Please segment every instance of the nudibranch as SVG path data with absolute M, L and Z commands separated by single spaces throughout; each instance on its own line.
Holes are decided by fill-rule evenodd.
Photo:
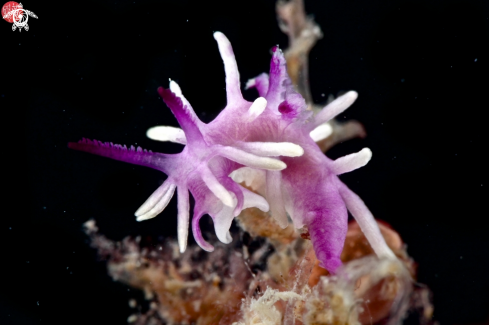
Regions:
M 244 208 L 255 207 L 271 214 L 281 227 L 288 227 L 290 218 L 297 229 L 307 226 L 314 249 L 321 266 L 334 273 L 341 264 L 340 255 L 342 251 L 347 230 L 348 209 L 355 218 L 378 256 L 395 258 L 386 244 L 371 213 L 361 199 L 339 180 L 338 175 L 348 172 L 365 165 L 371 159 L 371 152 L 368 148 L 333 161 L 326 157 L 314 141 L 326 133 L 324 124 L 348 108 L 357 99 L 357 92 L 351 91 L 336 99 L 315 115 L 309 110 L 303 97 L 295 91 L 287 73 L 284 55 L 278 47 L 274 47 L 268 76 L 264 73 L 248 82 L 248 87 L 255 87 L 260 97 L 251 104 L 242 97 L 238 68 L 230 42 L 221 32 L 215 32 L 214 36 L 224 63 L 226 82 L 227 105 L 213 121 L 207 124 L 200 121 L 179 87 L 174 81 L 170 81 L 169 89 L 158 88 L 158 93 L 175 116 L 182 129 L 160 126 L 157 133 L 161 140 L 177 142 L 185 145 L 183 152 L 176 154 L 165 154 L 93 140 L 83 139 L 76 143 L 68 143 L 70 148 L 160 170 L 168 176 L 166 180 L 135 213 L 138 221 L 152 218 L 163 211 L 176 191 L 178 208 L 178 242 L 181 253 L 186 249 L 189 224 L 189 190 L 195 200 L 192 222 L 193 235 L 198 245 L 207 251 L 213 251 L 213 246 L 203 239 L 198 220 L 206 213 L 212 217 L 217 238 L 224 243 L 231 243 L 232 239 L 229 231 L 232 221 Z M 238 182 L 251 175 L 263 176 L 265 183 L 265 198 L 242 186 Z

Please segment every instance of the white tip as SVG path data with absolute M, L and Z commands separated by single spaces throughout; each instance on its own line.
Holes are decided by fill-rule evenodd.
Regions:
M 361 164 L 363 166 L 365 165 L 371 160 L 372 156 L 372 151 L 368 148 L 363 148 L 362 150 L 355 154 L 360 165 Z
M 310 132 L 310 135 L 313 140 L 313 141 L 317 142 L 327 138 L 328 137 L 333 133 L 333 129 L 329 123 L 323 123 Z
M 138 216 L 136 219 L 136 221 L 140 222 L 143 221 L 151 219 L 157 216 L 155 215 L 141 215 L 143 216 Z
M 169 86 L 171 91 L 176 95 L 180 97 L 181 95 L 182 97 L 182 92 L 180 87 L 179 86 L 175 81 L 171 80 L 170 79 L 170 84 Z
M 253 169 L 249 167 L 242 167 L 240 168 L 235 170 L 228 175 L 230 177 L 238 184 L 244 182 L 249 187 L 253 180 L 255 175 L 254 173 L 254 169 Z
M 296 144 L 287 142 L 282 142 L 284 143 L 277 143 L 276 146 L 278 147 L 278 151 L 280 155 L 281 156 L 294 157 L 298 157 L 303 155 L 304 153 L 304 149 L 300 146 Z
M 219 240 L 224 243 L 228 244 L 232 242 L 232 238 L 229 232 L 232 222 L 234 218 L 233 212 L 233 208 L 228 207 L 224 206 L 213 218 L 214 222 L 215 232 Z
M 259 97 L 253 102 L 248 111 L 248 117 L 249 121 L 252 121 L 262 114 L 265 109 L 267 104 L 267 100 L 263 97 Z
M 246 84 L 245 87 L 245 89 L 249 89 L 250 88 L 255 87 L 256 83 L 256 78 L 252 78 L 254 79 L 249 79 Z
M 350 106 L 354 103 L 358 96 L 358 93 L 354 91 L 350 91 L 345 94 L 337 98 L 333 101 L 327 105 L 315 116 L 315 120 L 316 126 L 318 126 L 332 119 L 344 111 Z
M 387 258 L 396 259 L 395 255 L 386 243 L 384 238 L 381 233 L 377 223 L 372 214 L 360 197 L 349 189 L 344 184 L 339 188 L 339 192 L 345 203 L 347 208 L 355 219 L 360 227 L 375 253 L 381 258 Z
M 141 221 L 150 219 L 155 217 L 165 209 L 172 197 L 174 193 L 176 186 L 167 180 L 157 189 L 135 213 L 136 219 L 137 221 Z
M 217 31 L 215 32 L 214 32 L 213 36 L 216 41 L 225 41 L 229 42 L 227 38 L 222 32 L 218 31 Z
M 368 148 L 364 148 L 358 153 L 360 154 L 364 157 L 365 161 L 365 165 L 366 164 L 371 160 L 372 156 L 372 151 Z
M 223 202 L 223 204 L 229 207 L 233 207 L 237 204 L 235 204 L 233 198 L 227 190 L 216 193 L 220 196 L 217 197 Z
M 265 156 L 269 157 L 278 156 L 297 157 L 303 155 L 304 151 L 302 147 L 296 144 L 289 142 L 242 142 L 237 144 L 237 147 L 245 151 L 258 156 Z
M 228 244 L 232 242 L 232 238 L 229 231 L 228 231 L 223 234 L 217 233 L 215 234 L 218 235 L 218 239 L 225 244 Z
M 336 99 L 341 99 L 341 102 L 344 104 L 342 105 L 347 105 L 349 106 L 355 102 L 358 97 L 358 93 L 355 91 L 348 91 L 348 92 Z
M 244 200 L 243 209 L 249 208 L 251 207 L 255 207 L 259 209 L 264 212 L 268 212 L 270 208 L 270 207 L 266 199 L 259 195 L 239 185 L 238 185 L 241 189 L 243 192 L 244 196 Z
M 266 157 L 261 157 L 247 152 L 237 148 L 231 147 L 222 147 L 218 149 L 218 154 L 231 160 L 239 163 L 249 167 L 270 170 L 283 170 L 288 166 L 282 161 L 277 159 Z
M 179 128 L 168 126 L 157 126 L 151 128 L 147 130 L 146 136 L 153 140 L 160 141 L 164 141 L 162 142 L 168 141 L 182 144 L 186 144 L 187 142 L 185 134 L 183 130 Z
M 189 207 L 190 209 L 189 200 L 189 193 L 186 187 L 179 186 L 177 189 L 178 209 L 177 218 L 178 218 L 177 227 L 177 235 L 180 252 L 183 253 L 185 252 L 187 245 L 188 237 L 189 215 Z
M 248 163 L 247 165 L 251 167 L 264 169 L 269 170 L 280 171 L 286 168 L 287 166 L 283 161 L 276 159 L 265 157 L 260 157 L 260 161 L 256 161 L 256 164 Z
M 223 204 L 229 207 L 234 207 L 236 205 L 234 201 L 233 197 L 229 191 L 219 182 L 209 169 L 203 168 L 201 175 L 202 179 L 207 186 L 216 197 L 221 200 Z
M 360 151 L 337 159 L 333 162 L 332 167 L 332 171 L 337 175 L 343 174 L 354 170 L 364 166 L 369 162 L 372 156 L 372 152 L 369 148 L 365 148 Z
M 220 32 L 215 32 L 213 36 L 216 41 L 217 41 L 220 54 L 224 64 L 225 73 L 226 77 L 226 87 L 227 99 L 228 103 L 235 102 L 239 102 L 243 100 L 241 93 L 240 86 L 240 80 L 239 73 L 233 50 L 229 40 L 227 39 L 225 35 Z
M 180 234 L 179 232 L 178 237 L 179 252 L 183 254 L 186 251 L 187 243 L 188 232 L 187 232 Z
M 221 227 L 216 226 L 215 233 L 216 231 L 216 235 L 221 242 L 225 244 L 228 244 L 232 242 L 232 238 L 230 234 L 229 230 L 221 229 L 220 229 Z M 227 228 L 229 229 L 229 227 Z

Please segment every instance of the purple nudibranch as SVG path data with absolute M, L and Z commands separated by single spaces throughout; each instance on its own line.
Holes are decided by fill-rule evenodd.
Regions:
M 334 273 L 341 264 L 340 255 L 342 251 L 347 230 L 348 209 L 355 218 L 378 256 L 394 258 L 394 254 L 386 244 L 372 215 L 361 199 L 339 180 L 338 175 L 364 166 L 371 159 L 371 152 L 368 148 L 333 161 L 325 156 L 311 137 L 311 133 L 348 108 L 357 99 L 357 92 L 351 91 L 336 99 L 314 116 L 301 95 L 295 91 L 286 70 L 286 62 L 281 50 L 274 46 L 269 75 L 262 74 L 248 82 L 248 86 L 256 88 L 260 97 L 252 103 L 242 98 L 238 68 L 230 42 L 221 32 L 215 32 L 214 36 L 224 63 L 226 78 L 227 105 L 217 118 L 206 125 L 199 119 L 175 82 L 171 81 L 169 89 L 158 88 L 158 92 L 179 122 L 181 129 L 166 127 L 159 136 L 164 140 L 185 144 L 183 151 L 177 154 L 156 153 L 138 148 L 116 145 L 83 139 L 77 143 L 68 143 L 70 148 L 160 170 L 169 176 L 166 180 L 135 213 L 138 221 L 153 218 L 164 210 L 176 190 L 178 205 L 178 241 L 181 253 L 186 249 L 189 223 L 189 190 L 195 199 L 192 222 L 193 235 L 198 245 L 207 251 L 213 251 L 213 246 L 204 240 L 199 225 L 200 218 L 206 214 L 211 215 L 218 239 L 226 244 L 232 241 L 229 231 L 233 218 L 246 208 L 255 207 L 271 214 L 282 228 L 289 226 L 288 215 L 297 229 L 307 225 L 314 249 L 321 266 Z M 254 173 L 264 175 L 266 190 L 265 198 L 243 187 L 234 180 L 248 177 Z

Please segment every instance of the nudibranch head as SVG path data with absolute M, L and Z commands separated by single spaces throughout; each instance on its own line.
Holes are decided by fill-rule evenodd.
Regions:
M 178 241 L 181 253 L 186 249 L 189 223 L 189 190 L 195 200 L 192 222 L 192 229 L 195 240 L 204 250 L 213 251 L 213 246 L 203 239 L 198 220 L 207 213 L 213 219 L 216 235 L 224 244 L 233 241 L 229 232 L 232 221 L 244 208 L 255 207 L 272 215 L 282 228 L 289 226 L 288 215 L 292 220 L 295 227 L 308 227 L 316 254 L 322 266 L 333 272 L 341 265 L 340 257 L 347 230 L 347 209 L 356 218 L 378 255 L 394 256 L 386 245 L 371 214 L 359 197 L 348 189 L 336 176 L 363 166 L 370 160 L 371 151 L 367 149 L 332 161 L 323 154 L 315 142 L 329 135 L 331 130 L 326 123 L 351 105 L 357 97 L 357 93 L 351 91 L 333 101 L 315 116 L 307 108 L 307 104 L 300 94 L 296 92 L 287 74 L 285 57 L 279 47 L 274 47 L 269 74 L 262 74 L 247 83 L 247 87 L 256 87 L 260 97 L 253 102 L 246 101 L 242 96 L 238 68 L 230 42 L 222 33 L 216 32 L 214 36 L 224 63 L 226 78 L 227 105 L 213 121 L 207 124 L 200 121 L 178 85 L 172 80 L 168 89 L 158 88 L 158 93 L 177 119 L 182 129 L 170 127 L 157 127 L 149 130 L 148 135 L 152 138 L 164 141 L 172 141 L 185 145 L 183 152 L 176 154 L 165 154 L 94 141 L 86 140 L 68 144 L 71 148 L 157 169 L 168 175 L 166 180 L 135 213 L 138 221 L 146 220 L 154 217 L 163 211 L 176 191 L 178 204 Z M 253 177 L 263 177 L 265 189 L 265 198 L 238 184 Z

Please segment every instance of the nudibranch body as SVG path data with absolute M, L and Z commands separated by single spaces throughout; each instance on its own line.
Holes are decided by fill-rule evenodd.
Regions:
M 351 171 L 364 165 L 370 160 L 371 151 L 366 148 L 357 153 L 332 161 L 324 155 L 311 136 L 318 137 L 325 123 L 350 106 L 358 95 L 354 92 L 349 92 L 333 101 L 315 116 L 307 108 L 305 100 L 294 89 L 286 70 L 286 63 L 282 53 L 276 46 L 273 51 L 269 75 L 263 74 L 248 82 L 248 86 L 256 88 L 260 97 L 252 103 L 243 99 L 240 88 L 239 74 L 231 44 L 222 33 L 216 31 L 215 36 L 224 63 L 226 78 L 227 105 L 217 118 L 208 124 L 201 122 L 175 82 L 171 81 L 169 89 L 158 88 L 159 94 L 178 120 L 181 128 L 161 127 L 154 131 L 158 139 L 185 144 L 183 151 L 178 154 L 164 154 L 97 141 L 84 140 L 68 144 L 71 148 L 157 169 L 168 175 L 167 179 L 136 212 L 137 220 L 146 220 L 154 217 L 164 210 L 176 190 L 178 205 L 178 241 L 181 252 L 186 249 L 189 221 L 189 190 L 195 199 L 192 223 L 192 229 L 196 241 L 204 250 L 212 251 L 214 247 L 204 240 L 199 225 L 200 218 L 207 213 L 212 217 L 218 239 L 225 243 L 232 241 L 229 231 L 233 218 L 246 208 L 255 207 L 265 212 L 270 211 L 281 227 L 289 226 L 288 215 L 297 229 L 307 225 L 315 252 L 322 266 L 334 273 L 341 264 L 340 257 L 347 231 L 348 209 L 356 219 L 376 253 L 382 257 L 395 257 L 381 235 L 372 215 L 361 199 L 339 180 L 337 175 Z M 238 182 L 254 176 L 265 179 L 265 198 L 241 186 Z

